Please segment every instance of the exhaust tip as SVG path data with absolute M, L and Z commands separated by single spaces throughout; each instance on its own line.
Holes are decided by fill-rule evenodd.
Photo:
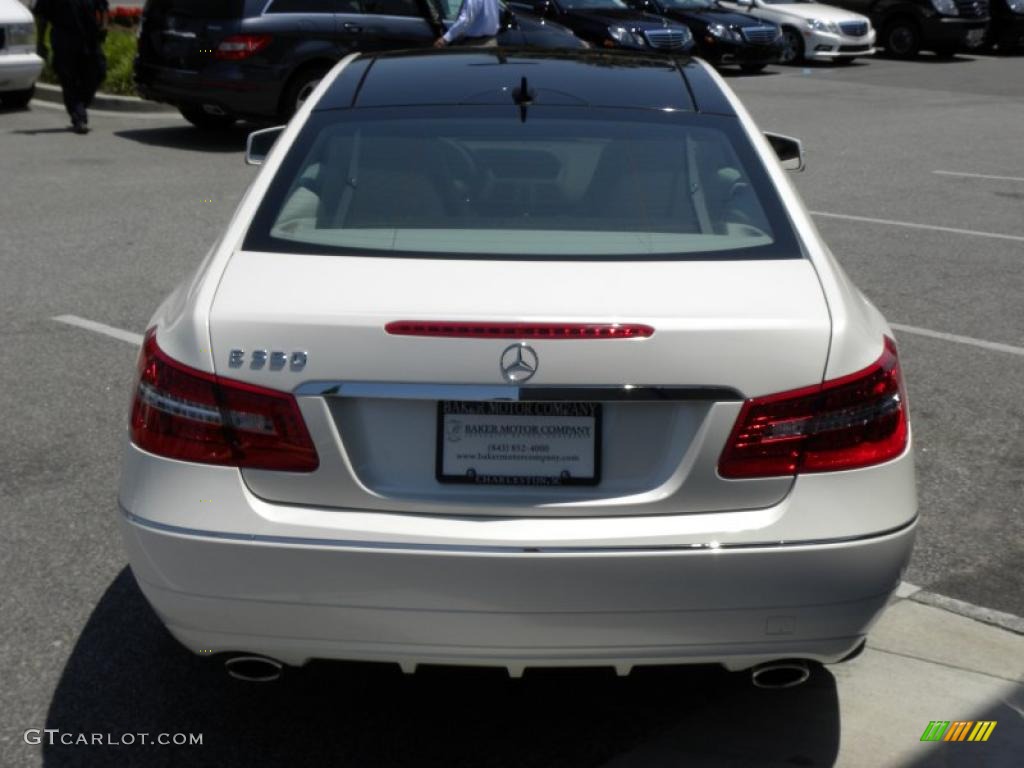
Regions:
M 810 670 L 806 662 L 799 660 L 786 660 L 775 662 L 771 662 L 755 666 L 751 673 L 751 679 L 754 686 L 763 689 L 782 689 L 796 687 L 807 681 L 810 676 Z
M 235 656 L 228 659 L 224 664 L 227 674 L 235 679 L 247 682 L 257 682 L 261 683 L 277 681 L 281 676 L 283 671 L 283 663 L 267 657 L 251 656 Z

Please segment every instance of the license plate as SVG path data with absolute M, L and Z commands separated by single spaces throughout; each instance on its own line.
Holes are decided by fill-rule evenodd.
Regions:
M 966 37 L 966 45 L 972 48 L 981 45 L 984 39 L 985 33 L 985 28 L 980 29 L 969 30 Z
M 190 40 L 165 36 L 162 40 L 161 49 L 161 53 L 166 59 L 183 62 L 190 52 L 192 45 Z
M 438 407 L 436 478 L 443 483 L 506 485 L 596 485 L 600 479 L 601 404 L 585 402 L 482 402 L 440 401 Z

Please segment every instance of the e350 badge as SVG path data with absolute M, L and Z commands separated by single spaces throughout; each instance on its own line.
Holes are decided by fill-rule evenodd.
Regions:
M 247 366 L 251 369 L 256 370 L 266 368 L 276 371 L 283 370 L 286 366 L 292 371 L 302 371 L 308 362 L 308 355 L 306 351 L 297 350 L 290 352 L 262 349 L 253 350 L 247 357 L 245 350 L 238 348 L 230 349 L 228 364 L 230 368 L 239 368 Z

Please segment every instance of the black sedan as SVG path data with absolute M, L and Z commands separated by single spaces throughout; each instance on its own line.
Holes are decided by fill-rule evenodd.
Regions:
M 710 62 L 717 64 L 738 64 L 743 71 L 752 72 L 760 71 L 768 64 L 778 62 L 783 46 L 783 38 L 780 26 L 753 16 L 726 9 L 713 0 L 626 0 L 635 8 L 663 16 L 687 25 L 695 39 L 698 54 Z
M 226 128 L 240 118 L 278 121 L 288 119 L 312 92 L 327 71 L 344 56 L 355 51 L 372 52 L 430 46 L 457 14 L 460 3 L 441 0 L 173 0 L 147 0 L 139 33 L 139 53 L 135 61 L 135 83 L 142 97 L 175 105 L 187 120 L 202 128 Z M 506 11 L 497 41 L 502 47 L 569 49 L 587 46 L 565 27 L 524 14 Z
M 693 36 L 686 25 L 632 7 L 622 0 L 511 0 L 510 5 L 517 10 L 525 11 L 566 26 L 578 36 L 596 46 L 615 49 L 664 51 L 674 53 L 690 53 L 694 47 Z

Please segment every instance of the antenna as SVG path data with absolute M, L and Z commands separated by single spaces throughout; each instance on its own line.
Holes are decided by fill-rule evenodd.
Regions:
M 535 92 L 530 90 L 526 76 L 522 76 L 520 86 L 515 88 L 512 93 L 514 103 L 519 106 L 521 123 L 526 121 L 528 107 L 532 105 L 534 101 Z

